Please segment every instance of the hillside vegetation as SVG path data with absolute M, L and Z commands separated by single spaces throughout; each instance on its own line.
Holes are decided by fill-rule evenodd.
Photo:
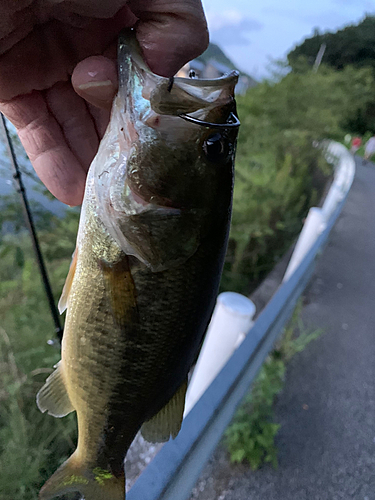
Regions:
M 339 72 L 323 65 L 317 74 L 308 69 L 303 72 L 292 72 L 277 82 L 263 82 L 243 96 L 238 97 L 238 110 L 242 125 L 239 133 L 232 228 L 228 254 L 222 284 L 223 288 L 249 293 L 259 282 L 285 251 L 301 228 L 303 220 L 310 206 L 318 203 L 330 171 L 319 149 L 314 148 L 313 144 L 325 138 L 342 140 L 345 134 L 352 131 L 351 123 L 373 99 L 374 77 L 371 68 L 354 69 L 350 66 Z
M 341 70 L 347 66 L 351 65 L 357 68 L 366 67 L 371 67 L 375 69 L 375 15 L 367 15 L 360 23 L 347 26 L 344 28 L 335 32 L 329 32 L 321 33 L 317 30 L 312 37 L 307 38 L 299 45 L 294 48 L 287 56 L 289 65 L 294 69 L 298 66 L 298 63 L 301 58 L 306 58 L 307 62 L 312 66 L 322 44 L 326 43 L 326 49 L 323 58 L 323 62 L 335 69 Z
M 231 61 L 217 44 L 211 42 L 205 52 L 197 58 L 197 60 L 206 64 L 211 60 L 213 60 L 225 66 L 230 69 L 237 69 L 233 62 Z M 257 83 L 251 76 L 247 74 L 240 70 L 240 74 L 244 75 L 249 78 L 251 87 Z
M 307 38 L 299 45 L 294 48 L 288 55 L 288 62 L 294 73 L 303 72 L 312 67 L 321 46 L 325 43 L 325 51 L 322 60 L 323 64 L 339 71 L 346 70 L 351 67 L 359 70 L 365 68 L 368 75 L 374 75 L 375 71 L 375 15 L 368 15 L 359 23 L 355 25 L 350 25 L 334 33 L 330 32 L 321 33 L 317 31 L 312 37 Z M 364 135 L 368 132 L 375 133 L 375 96 L 373 91 L 370 100 L 367 94 L 363 100 L 360 93 L 354 91 L 359 78 L 356 78 L 352 83 L 354 92 L 349 94 L 353 97 L 354 101 L 350 107 L 351 110 L 358 100 L 359 106 L 350 116 L 346 125 L 349 130 L 355 134 Z

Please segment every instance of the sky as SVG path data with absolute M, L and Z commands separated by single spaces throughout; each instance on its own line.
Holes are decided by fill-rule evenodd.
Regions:
M 335 31 L 349 24 L 357 23 L 364 17 L 366 13 L 375 14 L 375 0 L 282 0 L 208 0 L 202 0 L 207 17 L 211 41 L 219 45 L 240 70 L 245 71 L 256 79 L 260 79 L 269 75 L 270 64 L 274 60 L 285 59 L 286 54 L 296 45 L 313 34 L 314 29 L 318 28 L 321 32 L 328 31 Z

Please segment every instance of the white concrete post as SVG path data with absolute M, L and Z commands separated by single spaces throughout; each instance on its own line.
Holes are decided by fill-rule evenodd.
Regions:
M 218 296 L 216 306 L 209 325 L 204 343 L 189 385 L 186 398 L 185 411 L 185 415 L 190 411 L 223 367 L 248 332 L 253 323 L 252 319 L 256 311 L 255 304 L 248 298 L 240 294 L 233 292 L 224 292 Z

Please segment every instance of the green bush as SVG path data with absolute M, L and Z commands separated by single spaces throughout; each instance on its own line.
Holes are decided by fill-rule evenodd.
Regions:
M 273 267 L 299 233 L 309 208 L 319 202 L 331 171 L 324 158 L 323 152 L 313 145 L 324 139 L 343 140 L 346 133 L 351 130 L 351 124 L 357 113 L 366 110 L 373 98 L 374 79 L 373 72 L 368 68 L 355 69 L 347 66 L 342 72 L 322 66 L 316 74 L 307 67 L 302 71 L 290 73 L 276 81 L 266 81 L 249 90 L 246 95 L 238 97 L 238 111 L 241 122 L 238 143 L 232 226 L 221 289 L 230 289 L 249 294 Z
M 263 463 L 270 463 L 277 468 L 277 450 L 274 443 L 275 437 L 281 425 L 274 422 L 273 405 L 275 397 L 282 389 L 285 370 L 285 366 L 282 360 L 270 357 L 260 371 L 252 392 L 247 398 L 237 413 L 233 422 L 227 430 L 225 436 L 231 462 L 236 463 L 247 461 L 253 470 L 257 470 Z
M 235 463 L 248 462 L 252 469 L 256 470 L 265 463 L 270 463 L 277 469 L 277 449 L 275 445 L 275 438 L 281 426 L 275 422 L 274 407 L 275 398 L 283 388 L 286 369 L 286 365 L 295 354 L 304 350 L 309 343 L 319 337 L 323 331 L 319 330 L 311 332 L 306 331 L 301 319 L 302 300 L 300 301 L 289 324 L 284 330 L 282 337 L 275 349 L 267 359 L 260 371 L 251 391 L 242 404 L 225 434 L 225 442 L 230 455 L 231 462 Z

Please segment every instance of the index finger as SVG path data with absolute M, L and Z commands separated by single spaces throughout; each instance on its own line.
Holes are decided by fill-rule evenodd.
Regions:
M 67 107 L 63 114 L 59 117 L 60 123 L 48 105 L 48 93 L 35 92 L 14 99 L 1 105 L 2 110 L 15 126 L 21 141 L 39 178 L 51 192 L 55 196 L 61 201 L 69 205 L 79 205 L 82 201 L 86 177 L 87 169 L 95 154 L 99 143 L 99 138 L 92 119 L 84 102 L 73 90 L 68 90 L 64 94 L 63 106 Z M 69 123 L 66 113 L 70 113 L 75 121 Z

